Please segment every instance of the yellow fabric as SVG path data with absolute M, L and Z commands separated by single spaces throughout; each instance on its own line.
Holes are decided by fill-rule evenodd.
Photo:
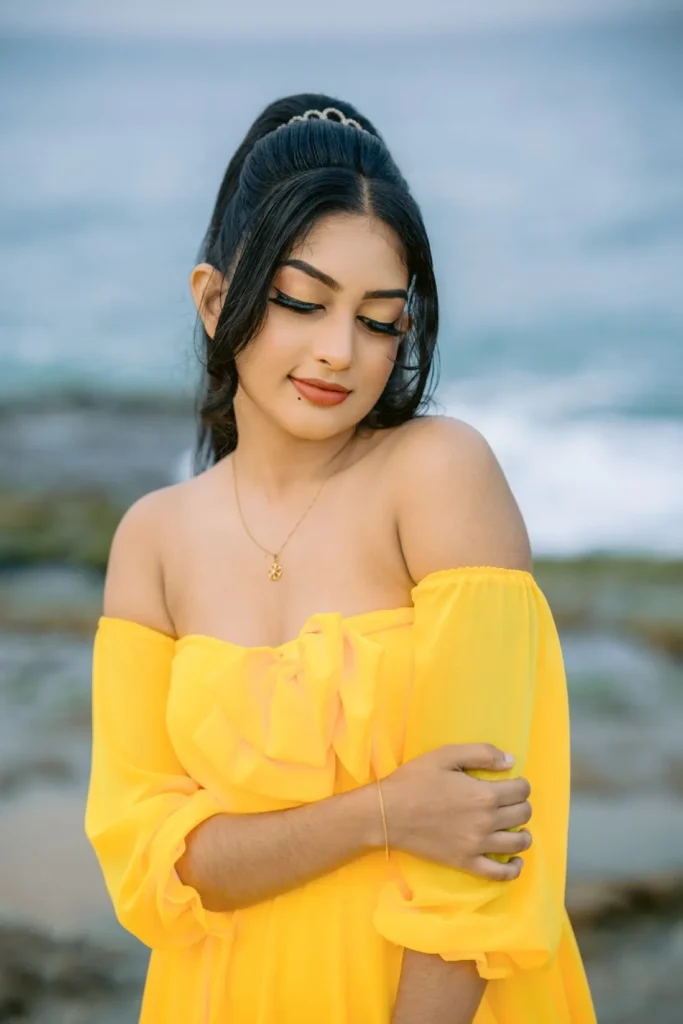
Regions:
M 313 615 L 295 639 L 277 648 L 248 648 L 197 634 L 177 641 L 127 620 L 101 616 L 95 640 L 93 667 L 93 759 L 85 831 L 96 850 L 119 921 L 152 948 L 140 1024 L 389 1024 L 397 990 L 404 947 L 437 954 L 448 960 L 474 959 L 488 984 L 474 1024 L 593 1024 L 595 1019 L 581 961 L 564 907 L 569 781 L 568 715 L 562 654 L 550 610 L 533 577 L 527 572 L 483 567 L 434 572 L 413 589 L 413 606 L 344 618 L 334 614 Z M 215 813 L 252 813 L 309 803 L 388 775 L 400 763 L 445 743 L 489 741 L 517 756 L 513 774 L 524 774 L 533 784 L 533 843 L 517 881 L 494 883 L 395 851 L 387 865 L 383 849 L 281 896 L 233 913 L 208 912 L 194 889 L 182 884 L 174 868 L 192 828 Z

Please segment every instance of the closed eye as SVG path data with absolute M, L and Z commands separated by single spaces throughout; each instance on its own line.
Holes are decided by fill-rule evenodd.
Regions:
M 398 327 L 396 322 L 388 322 L 376 321 L 366 317 L 360 316 L 356 318 L 371 330 L 376 333 L 399 337 L 402 333 Z
M 275 304 L 302 314 L 306 314 L 324 308 L 322 305 L 302 302 L 276 289 L 277 296 L 268 300 Z

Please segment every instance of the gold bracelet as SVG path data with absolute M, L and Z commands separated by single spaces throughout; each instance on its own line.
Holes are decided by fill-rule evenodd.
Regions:
M 382 790 L 379 777 L 376 778 L 378 788 L 383 827 L 385 839 L 385 848 L 386 860 L 390 861 L 390 855 L 387 823 L 385 807 Z

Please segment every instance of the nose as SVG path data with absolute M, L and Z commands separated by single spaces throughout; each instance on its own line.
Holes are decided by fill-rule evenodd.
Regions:
M 334 371 L 339 372 L 349 368 L 352 362 L 355 332 L 355 318 L 341 315 L 327 319 L 316 333 L 313 354 L 315 359 Z

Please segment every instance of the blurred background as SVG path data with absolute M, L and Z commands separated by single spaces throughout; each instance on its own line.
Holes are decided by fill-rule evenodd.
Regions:
M 0 1022 L 135 1024 L 147 952 L 114 922 L 97 866 L 82 833 L 90 752 L 90 658 L 109 541 L 121 513 L 136 497 L 185 473 L 193 439 L 192 390 L 198 376 L 188 280 L 226 163 L 256 114 L 277 95 L 319 90 L 350 100 L 378 125 L 413 188 L 431 233 L 443 306 L 441 408 L 472 423 L 488 437 L 506 470 L 529 525 L 539 578 L 559 623 L 569 680 L 573 739 L 573 791 L 568 898 L 602 1024 L 673 1024 L 682 1020 L 683 980 L 683 19 L 681 5 L 650 0 L 545 0 L 398 3 L 349 0 L 326 11 L 317 3 L 126 0 L 113 4 L 83 0 L 3 0 L 0 17 Z

